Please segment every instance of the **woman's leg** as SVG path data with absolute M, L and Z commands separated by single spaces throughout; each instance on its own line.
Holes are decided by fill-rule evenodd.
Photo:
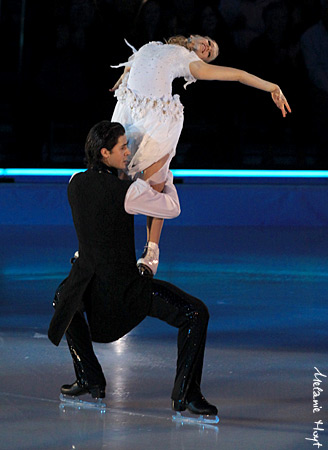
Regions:
M 161 233 L 164 222 L 164 219 L 160 219 L 147 216 L 147 242 L 152 241 L 150 242 L 155 242 L 158 246 L 160 239 Z
M 159 256 L 159 249 L 158 247 L 163 226 L 164 220 L 160 218 L 147 217 L 147 243 L 143 255 L 138 261 L 139 270 L 142 275 L 155 275 L 158 266 Z M 143 180 L 150 180 L 153 189 L 158 192 L 162 192 L 165 185 L 165 181 L 157 183 L 156 178 L 156 174 L 162 169 L 169 159 L 169 155 L 165 155 L 164 157 L 143 171 Z M 150 269 L 151 273 L 147 270 Z

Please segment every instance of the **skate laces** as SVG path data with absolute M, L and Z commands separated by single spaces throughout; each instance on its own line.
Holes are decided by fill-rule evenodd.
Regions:
M 153 246 L 146 245 L 145 248 L 145 253 L 144 251 L 145 256 L 143 256 L 143 258 L 150 262 L 153 262 L 153 264 L 158 264 L 159 256 L 159 251 L 158 247 L 156 248 L 151 247 Z M 150 244 L 152 244 L 151 242 Z

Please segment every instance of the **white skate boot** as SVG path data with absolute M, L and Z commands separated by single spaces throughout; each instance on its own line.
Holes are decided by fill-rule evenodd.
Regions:
M 156 274 L 159 262 L 159 248 L 157 244 L 153 242 L 148 242 L 145 247 L 142 256 L 138 259 L 137 264 L 139 271 L 141 275 L 146 276 L 152 277 Z
M 79 251 L 77 251 L 73 254 L 75 255 L 70 259 L 70 263 L 73 265 L 76 261 L 78 257 L 79 259 Z

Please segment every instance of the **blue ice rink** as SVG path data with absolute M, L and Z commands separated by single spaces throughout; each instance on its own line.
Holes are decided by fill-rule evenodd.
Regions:
M 176 330 L 150 317 L 127 336 L 113 344 L 96 344 L 95 348 L 107 378 L 107 401 L 109 409 L 104 415 L 96 411 L 61 408 L 58 397 L 60 385 L 74 381 L 72 364 L 65 341 L 57 349 L 45 338 L 52 311 L 51 303 L 54 290 L 70 269 L 69 259 L 78 247 L 66 200 L 66 187 L 64 182 L 21 182 L 0 184 L 1 200 L 0 226 L 1 240 L 0 277 L 0 393 L 0 449 L 105 449 L 134 450 L 195 449 L 254 450 L 261 449 L 302 450 L 314 448 L 312 439 L 315 420 L 322 420 L 324 430 L 319 432 L 318 440 L 325 448 L 328 444 L 328 378 L 321 377 L 320 412 L 313 414 L 313 379 L 316 368 L 328 376 L 327 339 L 328 334 L 327 269 L 328 239 L 327 182 L 292 181 L 270 182 L 265 180 L 210 183 L 183 183 L 178 185 L 182 208 L 181 217 L 173 221 L 166 221 L 161 243 L 160 269 L 157 276 L 173 283 L 204 300 L 211 314 L 203 377 L 203 393 L 219 407 L 220 426 L 204 428 L 193 425 L 176 425 L 172 420 L 169 398 L 174 376 L 176 351 Z M 136 252 L 141 253 L 145 240 L 144 219 L 136 219 Z

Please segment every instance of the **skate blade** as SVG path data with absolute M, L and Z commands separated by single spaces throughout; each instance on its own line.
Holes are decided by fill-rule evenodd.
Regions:
M 217 416 L 207 416 L 201 415 L 197 417 L 193 417 L 182 415 L 181 412 L 176 412 L 176 415 L 173 415 L 172 418 L 173 421 L 181 423 L 203 425 L 217 425 L 219 422 L 219 417 Z M 212 417 L 214 418 L 209 418 Z
M 137 265 L 139 272 L 140 275 L 144 277 L 154 278 L 154 274 L 152 270 L 146 265 L 142 263 L 138 263 L 140 262 L 138 261 Z
M 99 411 L 104 412 L 106 411 L 107 405 L 103 403 L 101 398 L 96 399 L 93 401 L 88 401 L 82 400 L 78 397 L 67 396 L 64 394 L 60 394 L 59 398 L 61 402 L 60 407 L 63 408 L 67 406 L 71 406 L 74 407 L 78 409 L 86 409 L 101 410 Z

